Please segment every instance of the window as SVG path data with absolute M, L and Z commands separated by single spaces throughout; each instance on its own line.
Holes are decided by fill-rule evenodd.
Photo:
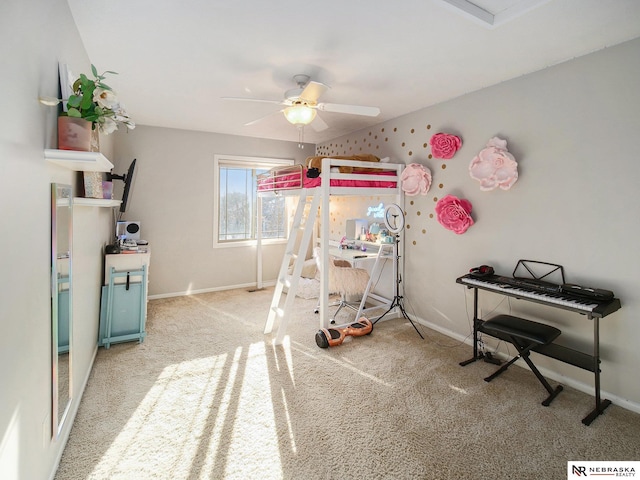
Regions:
M 257 176 L 278 165 L 289 165 L 295 163 L 291 160 L 214 155 L 214 186 L 215 190 L 214 201 L 214 247 L 252 245 L 256 244 L 257 186 Z M 262 198 L 262 239 L 266 243 L 287 239 L 287 203 L 284 196 L 269 196 Z

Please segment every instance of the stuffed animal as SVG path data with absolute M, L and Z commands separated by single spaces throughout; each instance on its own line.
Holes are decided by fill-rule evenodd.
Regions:
M 361 161 L 380 162 L 379 158 L 371 154 L 356 154 L 349 156 L 311 156 L 306 159 L 307 173 L 307 178 L 316 178 L 320 175 L 321 171 L 322 160 L 325 158 L 330 158 Z M 339 169 L 340 173 L 353 173 L 355 167 L 345 166 L 340 166 Z

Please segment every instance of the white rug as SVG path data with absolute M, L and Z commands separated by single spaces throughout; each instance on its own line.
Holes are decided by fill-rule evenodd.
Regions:
M 319 298 L 320 294 L 320 282 L 315 279 L 311 279 L 300 277 L 299 282 L 298 289 L 296 293 L 296 296 L 303 299 L 310 299 Z

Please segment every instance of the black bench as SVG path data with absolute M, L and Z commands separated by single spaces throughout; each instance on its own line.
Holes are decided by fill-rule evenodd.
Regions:
M 511 365 L 520 358 L 524 360 L 550 395 L 541 404 L 547 407 L 555 397 L 562 391 L 563 387 L 559 384 L 554 390 L 530 359 L 530 352 L 535 349 L 550 345 L 562 332 L 557 328 L 510 315 L 498 315 L 483 322 L 479 330 L 497 338 L 508 341 L 513 344 L 518 351 L 518 355 L 503 365 L 491 375 L 483 380 L 489 382 L 505 371 Z

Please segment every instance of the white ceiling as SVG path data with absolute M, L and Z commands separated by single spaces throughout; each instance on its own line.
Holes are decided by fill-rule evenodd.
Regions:
M 378 106 L 382 113 L 376 118 L 321 112 L 321 117 L 331 128 L 319 133 L 306 126 L 304 141 L 314 143 L 326 141 L 398 116 L 640 36 L 640 0 L 471 0 L 499 23 L 491 25 L 453 6 L 472 3 L 467 0 L 268 0 L 134 0 L 67 0 L 90 59 L 100 71 L 112 70 L 120 73 L 108 79 L 137 124 L 297 141 L 299 132 L 278 113 L 250 126 L 243 125 L 280 109 L 276 104 L 223 101 L 224 96 L 282 100 L 285 90 L 295 87 L 292 76 L 301 72 L 331 87 L 321 98 L 323 102 Z

